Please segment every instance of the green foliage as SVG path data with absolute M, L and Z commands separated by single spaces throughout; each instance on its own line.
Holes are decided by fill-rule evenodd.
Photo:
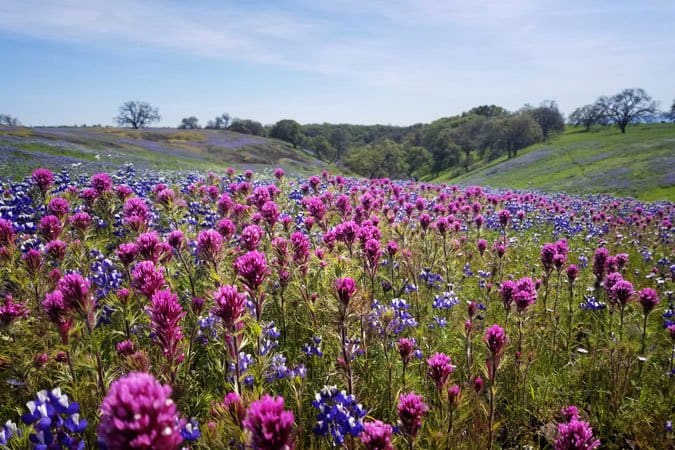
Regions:
M 346 166 L 355 172 L 363 176 L 370 178 L 380 178 L 384 177 L 395 178 L 399 178 L 407 171 L 407 167 L 405 154 L 400 145 L 393 141 L 387 139 L 367 146 L 356 148 L 350 151 L 345 162 Z
M 277 122 L 271 129 L 269 133 L 270 137 L 282 140 L 291 143 L 296 149 L 301 139 L 300 126 L 295 120 L 285 119 Z
M 189 116 L 191 117 L 183 118 L 181 122 L 181 124 L 177 127 L 180 129 L 197 129 L 202 128 L 200 127 L 198 118 L 194 116 Z
M 245 119 L 239 119 L 235 118 L 227 129 L 229 131 L 258 136 L 265 136 L 265 131 L 263 125 L 259 122 L 253 120 Z

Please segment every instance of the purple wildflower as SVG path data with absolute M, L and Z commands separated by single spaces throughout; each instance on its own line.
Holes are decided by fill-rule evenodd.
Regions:
M 171 386 L 160 384 L 151 374 L 135 372 L 112 383 L 108 392 L 101 405 L 101 417 L 98 433 L 99 445 L 108 450 L 139 449 L 176 449 L 183 440 L 180 431 L 182 424 L 178 419 L 178 415 L 175 404 L 171 399 Z
M 272 397 L 266 394 L 260 400 L 252 402 L 247 410 L 247 414 L 243 422 L 244 428 L 248 430 L 250 434 L 250 444 L 254 450 L 290 450 L 294 448 L 294 445 L 291 434 L 293 428 L 294 418 L 292 411 L 284 410 L 284 401 L 283 397 Z

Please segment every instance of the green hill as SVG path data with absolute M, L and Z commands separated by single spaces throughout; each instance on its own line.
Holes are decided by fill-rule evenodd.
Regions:
M 126 163 L 132 163 L 139 169 L 174 170 L 203 170 L 222 171 L 230 165 L 240 170 L 250 169 L 258 171 L 275 167 L 283 167 L 288 173 L 309 174 L 328 168 L 327 164 L 309 154 L 282 141 L 221 130 L 134 129 L 114 128 L 42 128 L 0 128 L 0 177 L 19 178 L 28 174 L 35 168 L 42 166 L 56 170 L 70 168 L 87 172 L 116 170 Z
M 592 193 L 608 193 L 646 200 L 675 200 L 675 124 L 645 124 L 628 128 L 624 135 L 616 128 L 608 128 L 586 132 L 580 129 L 571 129 L 545 143 L 536 144 L 519 152 L 518 156 L 509 160 L 503 157 L 477 170 L 462 174 L 455 170 L 443 174 L 433 180 L 464 185 L 474 184 L 508 188 L 535 189 L 553 192 L 562 191 L 575 194 Z

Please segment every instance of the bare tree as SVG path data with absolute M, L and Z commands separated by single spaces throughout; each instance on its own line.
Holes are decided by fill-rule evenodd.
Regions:
M 149 125 L 154 122 L 161 120 L 161 117 L 157 108 L 153 108 L 149 103 L 136 100 L 134 101 L 128 101 L 119 107 L 118 114 L 114 119 L 120 126 L 125 126 L 129 125 L 135 129 L 142 128 Z
M 611 119 L 620 129 L 624 134 L 628 124 L 645 120 L 657 112 L 657 103 L 642 89 L 636 87 L 631 89 L 625 89 L 621 92 L 610 98 L 606 107 L 607 114 Z
M 7 114 L 0 114 L 0 126 L 18 126 L 19 122 L 17 118 L 13 116 L 11 116 Z

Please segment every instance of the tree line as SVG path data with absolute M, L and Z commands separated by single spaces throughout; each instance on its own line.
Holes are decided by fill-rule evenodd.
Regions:
M 207 122 L 204 128 L 235 132 L 278 139 L 312 153 L 319 159 L 345 167 L 361 175 L 369 177 L 415 178 L 423 176 L 437 176 L 449 169 L 468 171 L 503 156 L 510 158 L 517 156 L 520 150 L 533 144 L 546 141 L 565 130 L 566 122 L 555 101 L 547 100 L 536 106 L 526 105 L 513 112 L 496 105 L 480 105 L 458 115 L 441 118 L 427 124 L 420 123 L 408 126 L 333 124 L 301 124 L 291 119 L 284 119 L 268 126 L 254 120 L 237 118 L 224 113 Z M 629 124 L 660 120 L 675 120 L 675 100 L 668 112 L 659 112 L 655 101 L 642 89 L 625 89 L 612 96 L 601 96 L 593 103 L 575 109 L 568 117 L 567 124 L 589 131 L 594 127 L 615 125 L 624 134 Z M 146 127 L 161 120 L 159 110 L 145 101 L 131 100 L 121 105 L 114 120 L 120 126 L 128 126 L 137 129 Z M 202 128 L 196 115 L 181 119 L 178 129 L 198 129 Z M 18 126 L 17 118 L 0 113 L 0 126 Z

